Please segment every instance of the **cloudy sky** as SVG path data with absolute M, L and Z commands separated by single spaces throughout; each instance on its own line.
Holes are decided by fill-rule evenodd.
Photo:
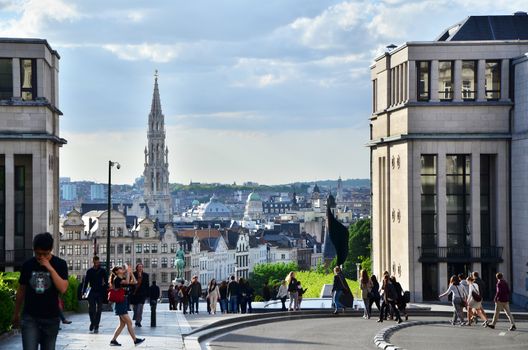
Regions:
M 338 1 L 326 0 L 143 0 L 34 0 L 22 1 L 0 0 L 0 36 L 44 38 L 61 54 L 60 81 L 61 136 L 69 140 L 61 152 L 61 176 L 106 182 L 108 159 L 119 161 L 123 167 L 112 175 L 116 183 L 132 183 L 143 171 L 143 150 L 146 144 L 147 121 L 152 95 L 154 69 L 158 69 L 162 106 L 166 120 L 171 182 L 233 182 L 254 181 L 271 184 L 295 181 L 336 178 L 365 178 L 369 176 L 368 127 L 370 96 L 369 66 L 374 56 L 388 44 L 400 44 L 406 41 L 433 40 L 445 28 L 470 15 L 489 14 L 507 14 L 528 9 L 527 0 L 431 0 L 427 1 L 373 0 Z

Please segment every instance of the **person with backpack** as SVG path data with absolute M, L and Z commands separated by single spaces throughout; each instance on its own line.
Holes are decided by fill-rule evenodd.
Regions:
M 468 285 L 467 313 L 468 325 L 471 326 L 473 319 L 473 309 L 475 312 L 483 321 L 482 327 L 486 327 L 488 325 L 489 321 L 482 307 L 482 298 L 479 286 L 475 282 L 474 278 L 470 275 L 467 279 Z
M 343 275 L 340 267 L 336 266 L 333 271 L 334 271 L 334 276 L 332 289 L 333 297 L 334 310 L 333 314 L 337 314 L 340 308 L 341 309 L 345 310 L 345 305 L 342 305 L 341 298 L 344 293 L 351 293 L 348 285 L 344 276 Z
M 228 293 L 229 303 L 228 313 L 238 313 L 239 309 L 238 300 L 240 292 L 240 289 L 239 284 L 236 280 L 234 274 L 232 277 L 231 275 L 231 280 L 228 284 L 227 289 Z
M 515 331 L 516 329 L 515 323 L 509 307 L 509 298 L 510 292 L 509 287 L 507 283 L 503 278 L 503 274 L 499 271 L 496 275 L 497 282 L 496 287 L 496 294 L 494 299 L 495 303 L 495 309 L 493 319 L 491 323 L 486 326 L 493 329 L 494 329 L 495 325 L 499 318 L 500 312 L 503 311 L 505 312 L 510 322 L 510 331 Z
M 382 309 L 380 312 L 380 316 L 377 322 L 383 322 L 384 311 L 389 308 L 396 318 L 397 322 L 401 324 L 402 320 L 398 308 L 397 310 L 396 303 L 398 299 L 398 294 L 396 289 L 393 283 L 391 282 L 389 274 L 385 274 L 384 276 L 382 288 L 383 292 L 383 302 Z

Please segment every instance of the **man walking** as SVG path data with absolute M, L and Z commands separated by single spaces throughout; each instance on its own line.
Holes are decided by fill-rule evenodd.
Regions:
M 231 280 L 228 284 L 228 293 L 229 305 L 228 312 L 231 313 L 238 313 L 238 297 L 240 290 L 239 285 L 240 284 L 236 281 L 235 276 L 231 276 Z
M 143 271 L 143 265 L 140 263 L 136 265 L 136 269 L 133 274 L 137 282 L 130 298 L 130 302 L 133 306 L 133 318 L 136 327 L 142 327 L 141 323 L 142 321 L 143 310 L 144 304 L 149 294 L 149 275 Z
M 157 302 L 160 297 L 160 288 L 156 285 L 156 281 L 152 281 L 152 284 L 149 289 L 149 299 L 151 311 L 151 327 L 156 327 L 156 314 Z
M 188 292 L 190 300 L 190 314 L 196 313 L 197 315 L 199 312 L 199 299 L 202 293 L 202 287 L 199 281 L 197 276 L 193 276 L 192 279 L 190 286 L 188 288 Z
M 98 334 L 103 302 L 107 288 L 108 277 L 105 269 L 101 268 L 100 264 L 100 260 L 98 256 L 93 256 L 93 267 L 88 270 L 85 277 L 82 293 L 85 298 L 87 297 L 89 305 L 89 311 L 90 323 L 89 330 Z
M 504 310 L 510 322 L 510 331 L 515 331 L 516 328 L 513 317 L 510 311 L 509 304 L 509 297 L 510 291 L 507 282 L 503 280 L 503 275 L 500 271 L 496 275 L 497 280 L 496 289 L 496 294 L 494 299 L 495 303 L 495 310 L 492 322 L 486 326 L 490 328 L 494 329 L 495 325 L 499 318 L 501 310 Z
M 46 232 L 38 234 L 34 237 L 33 242 L 34 257 L 26 261 L 23 265 L 19 280 L 19 286 L 17 290 L 15 309 L 12 321 L 14 329 L 20 326 L 20 313 L 23 303 L 22 322 L 22 337 L 23 349 L 35 349 L 39 348 L 54 350 L 60 322 L 58 298 L 60 294 L 65 293 L 68 287 L 68 271 L 66 262 L 52 254 L 53 238 L 51 234 Z

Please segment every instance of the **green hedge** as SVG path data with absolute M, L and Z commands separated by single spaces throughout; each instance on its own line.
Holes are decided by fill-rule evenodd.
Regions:
M 79 282 L 75 275 L 70 275 L 68 279 L 69 284 L 66 293 L 62 297 L 64 304 L 64 311 L 78 311 L 79 305 L 77 295 L 77 291 L 79 286 Z
M 15 299 L 15 293 L 18 286 L 18 281 L 19 273 L 7 272 L 9 273 L 0 273 L 0 333 L 2 333 L 10 330 L 12 317 L 14 313 Z
M 296 276 L 297 280 L 301 282 L 303 289 L 307 289 L 306 293 L 302 296 L 305 298 L 319 298 L 321 293 L 322 288 L 324 284 L 333 284 L 334 275 L 329 273 L 328 274 L 315 271 L 300 271 L 296 272 Z M 357 299 L 359 295 L 359 287 L 358 282 L 347 278 L 347 282 L 352 292 Z

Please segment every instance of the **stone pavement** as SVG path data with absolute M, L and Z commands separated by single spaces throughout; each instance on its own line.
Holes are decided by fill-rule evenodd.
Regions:
M 147 339 L 144 343 L 135 347 L 125 327 L 118 340 L 122 345 L 119 349 L 149 348 L 162 350 L 169 349 L 185 349 L 181 334 L 189 333 L 192 329 L 225 317 L 225 315 L 209 315 L 205 310 L 205 303 L 200 303 L 200 315 L 187 315 L 187 319 L 180 311 L 168 311 L 168 304 L 164 304 L 158 304 L 157 313 L 157 328 L 150 328 L 150 305 L 145 304 L 142 327 L 135 329 L 138 337 Z M 61 325 L 57 342 L 57 350 L 105 349 L 110 348 L 109 343 L 118 324 L 118 317 L 112 312 L 103 312 L 99 332 L 95 334 L 89 332 L 89 319 L 88 314 L 67 314 L 67 318 L 73 322 L 68 325 Z M 0 341 L 0 350 L 22 350 L 21 336 L 17 334 Z M 128 313 L 132 318 L 132 312 Z

